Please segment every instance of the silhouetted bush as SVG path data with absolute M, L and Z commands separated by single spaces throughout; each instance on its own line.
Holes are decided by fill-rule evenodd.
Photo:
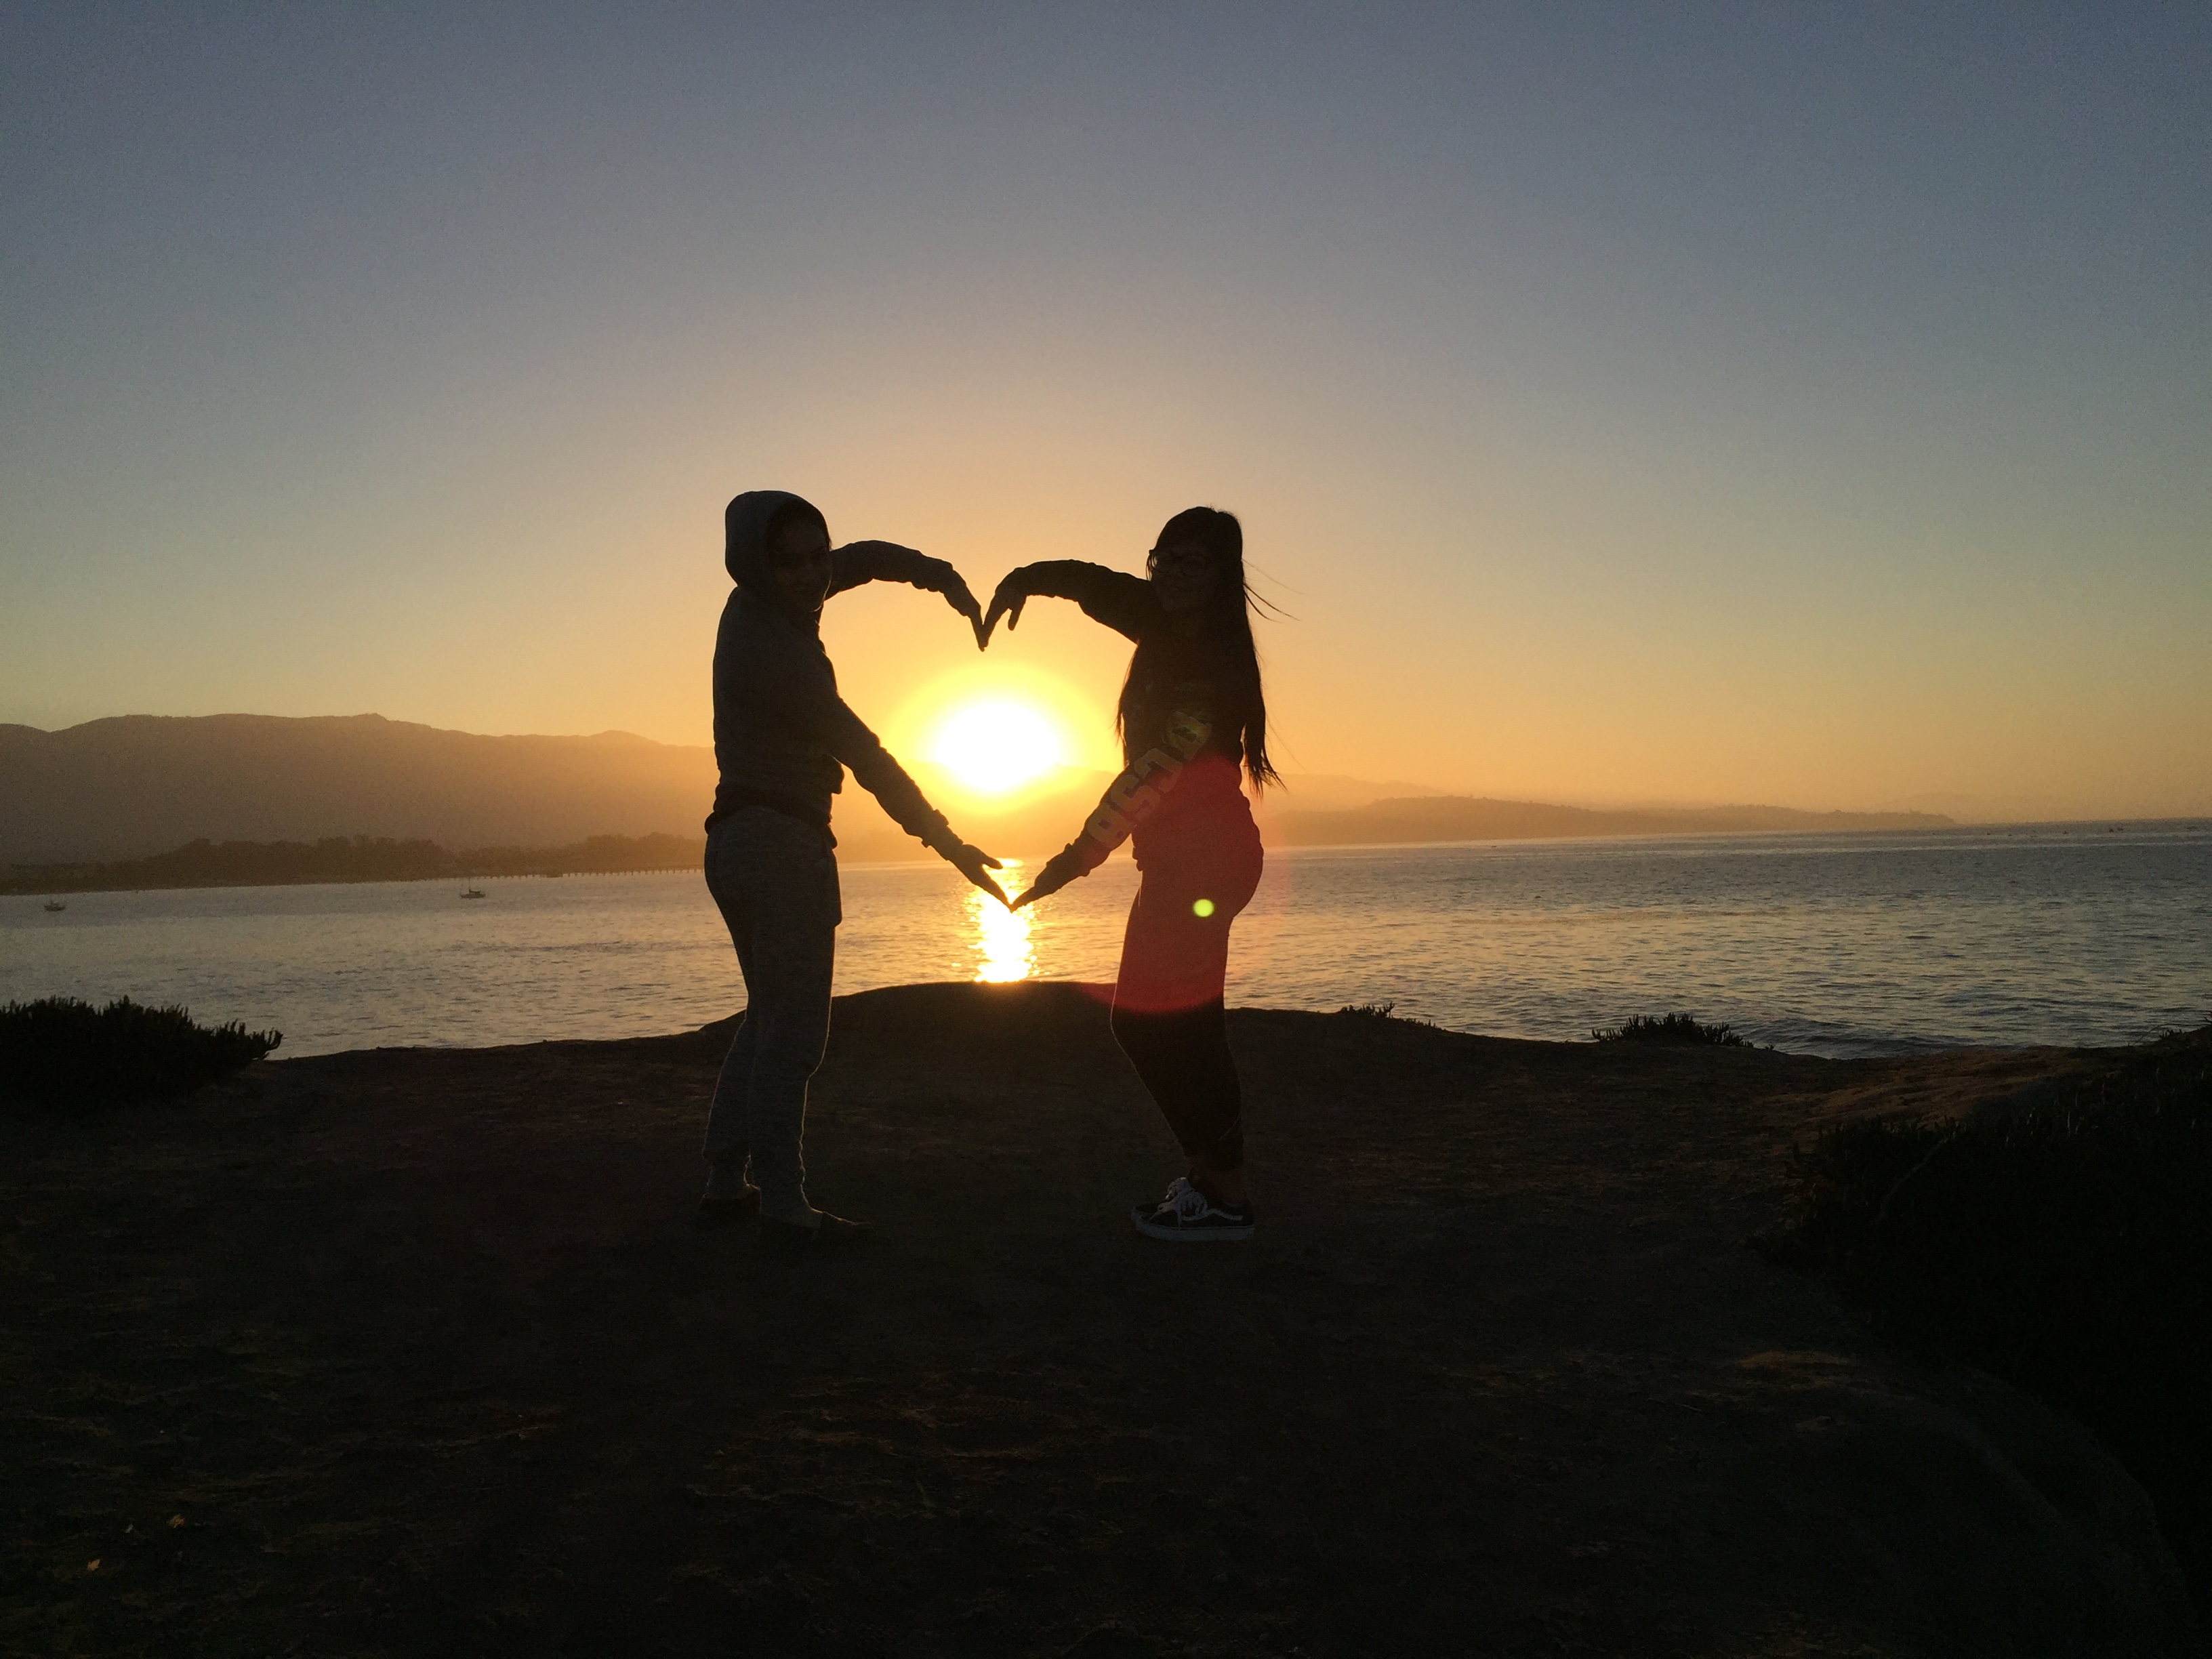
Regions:
M 1786 1229 L 1755 1242 L 1771 1257 L 1830 1273 L 1886 1334 L 1971 1361 L 2072 1412 L 2101 1437 L 2150 1492 L 2201 1606 L 2212 1600 L 2212 1027 L 2155 1042 L 2106 1073 L 2045 1085 L 2033 1102 L 1947 1122 L 1907 1115 L 1845 1124 L 1825 1132 L 1796 1161 L 1797 1212 Z
M 1620 1042 L 1659 1044 L 1698 1044 L 1724 1046 L 1748 1046 L 1743 1038 L 1725 1024 L 1700 1023 L 1691 1014 L 1682 1012 L 1662 1016 L 1635 1016 L 1620 1026 L 1592 1030 L 1591 1040 L 1601 1042 Z
M 275 1049 L 282 1040 L 278 1031 L 249 1032 L 237 1021 L 214 1029 L 195 1023 L 183 1006 L 149 1007 L 123 998 L 100 1008 L 75 999 L 54 998 L 0 1006 L 0 1097 L 68 1108 L 181 1095 L 231 1075 Z
M 1372 1004 L 1348 1005 L 1337 1010 L 1338 1014 L 1370 1018 L 1385 1019 L 1391 1018 L 1395 1006 L 1394 1000 Z

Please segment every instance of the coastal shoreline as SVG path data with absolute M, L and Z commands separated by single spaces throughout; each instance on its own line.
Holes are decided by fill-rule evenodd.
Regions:
M 305 843 L 194 843 L 149 859 L 114 862 L 17 864 L 0 878 L 0 897 L 167 891 L 696 872 L 703 858 L 704 840 L 657 835 L 639 837 L 599 836 L 574 847 L 557 848 L 492 848 L 457 853 L 430 842 L 381 842 L 417 855 L 382 873 L 284 873 L 284 864 L 318 849 Z M 1783 837 L 2074 835 L 2191 833 L 2211 828 L 2200 817 L 2066 820 L 2028 823 L 1876 822 L 1883 814 L 1830 814 L 1838 823 L 1823 824 L 1814 813 L 1795 815 L 1806 822 L 1702 827 L 1684 825 L 1604 830 L 1528 830 L 1432 837 L 1413 835 L 1365 839 L 1315 838 L 1305 819 L 1352 818 L 1355 814 L 1261 814 L 1264 842 L 1274 854 L 1590 845 L 1618 846 L 1686 841 L 1723 843 Z M 907 838 L 888 838 L 864 829 L 840 845 L 840 862 L 844 868 L 931 865 L 936 857 Z M 224 855 L 258 869 L 252 875 L 191 873 L 193 854 Z M 1024 845 L 999 847 L 1006 856 L 1036 857 L 1057 849 Z

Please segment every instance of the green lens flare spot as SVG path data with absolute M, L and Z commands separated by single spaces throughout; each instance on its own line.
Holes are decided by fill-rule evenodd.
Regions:
M 1209 917 L 1214 913 L 1215 906 L 1210 899 L 1201 898 L 1195 901 L 1192 906 L 1193 913 L 1197 916 L 1202 918 Z

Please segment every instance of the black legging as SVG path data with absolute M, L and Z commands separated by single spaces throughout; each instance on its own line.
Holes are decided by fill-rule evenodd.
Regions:
M 1170 830 L 1139 833 L 1136 850 L 1142 878 L 1127 926 L 1111 1023 L 1114 1034 L 1194 1165 L 1216 1171 L 1240 1169 L 1244 1157 L 1239 1079 L 1227 1042 L 1224 1001 L 1230 926 L 1255 891 L 1264 860 L 1258 833 L 1239 794 L 1236 811 L 1188 818 Z

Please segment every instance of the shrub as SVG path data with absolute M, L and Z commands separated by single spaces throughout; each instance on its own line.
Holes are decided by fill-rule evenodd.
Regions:
M 1378 1003 L 1344 1006 L 1336 1012 L 1340 1015 L 1377 1019 L 1387 1019 L 1392 1018 L 1395 1006 L 1395 1000 Z
M 249 1032 L 237 1021 L 214 1029 L 195 1023 L 183 1006 L 149 1007 L 123 998 L 99 1008 L 76 999 L 52 998 L 0 1006 L 0 1097 L 58 1106 L 82 1106 L 181 1095 L 233 1074 L 280 1045 L 278 1031 Z
M 1680 1012 L 1663 1016 L 1637 1015 L 1619 1026 L 1592 1030 L 1591 1039 L 1600 1042 L 1630 1042 L 1659 1044 L 1699 1044 L 1735 1047 L 1747 1046 L 1746 1040 L 1726 1024 L 1703 1024 L 1687 1012 Z
M 2148 1490 L 2199 1598 L 2212 1589 L 2212 1414 L 2205 1411 L 2205 1379 L 2212 1375 L 2212 1028 L 2153 1043 L 2106 1073 L 2068 1080 L 2033 1103 L 1950 1122 L 1904 1116 L 1844 1124 L 1826 1131 L 1796 1160 L 1796 1211 L 1787 1227 L 1754 1243 L 1772 1258 L 1829 1273 L 1885 1334 L 1972 1362 L 2072 1412 L 2098 1435 Z

